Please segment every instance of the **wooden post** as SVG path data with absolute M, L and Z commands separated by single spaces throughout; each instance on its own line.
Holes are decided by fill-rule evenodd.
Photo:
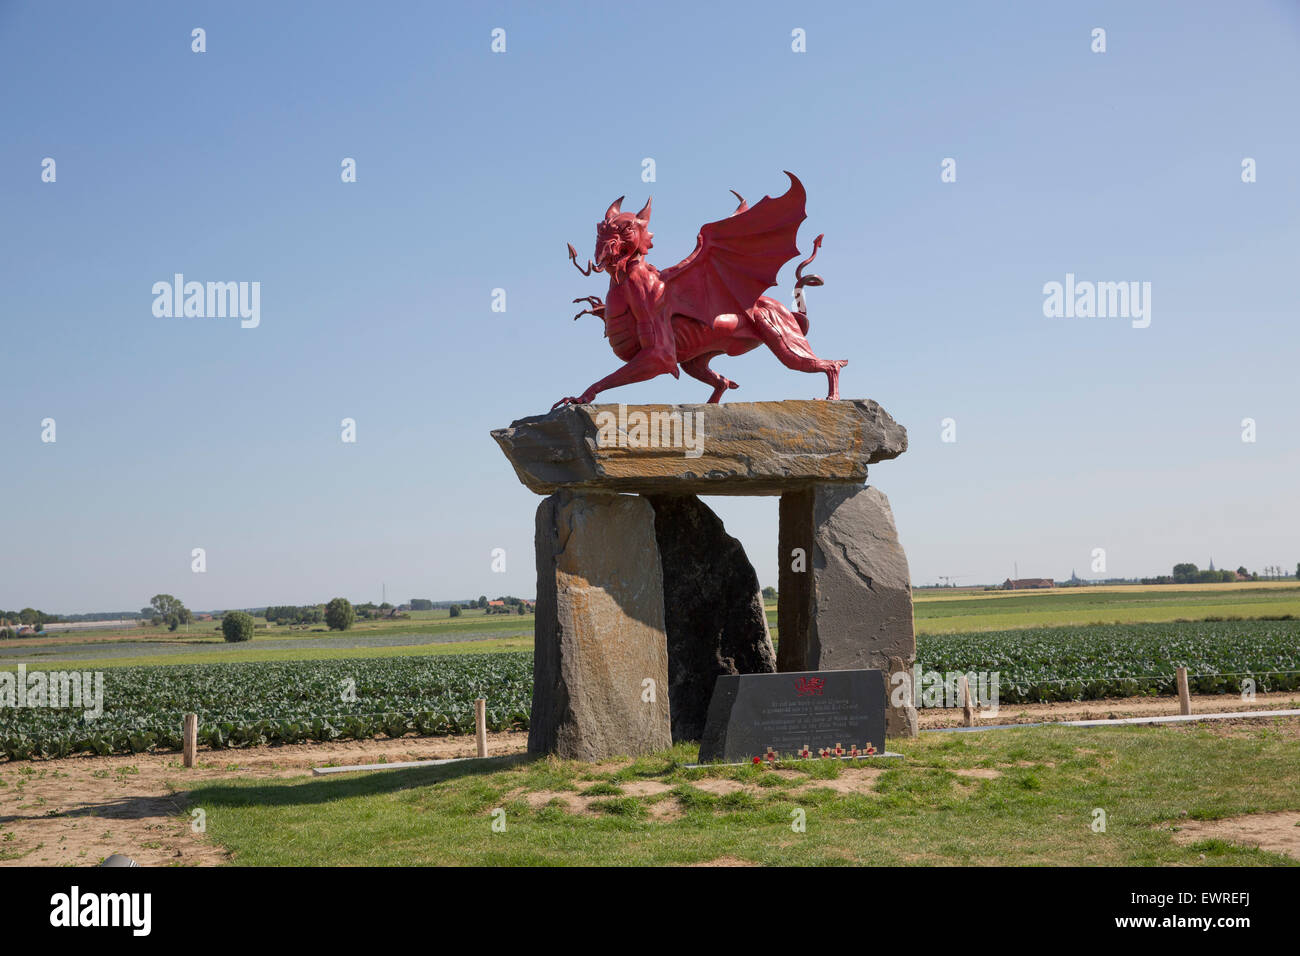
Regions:
M 1190 696 L 1188 681 L 1187 670 L 1185 666 L 1179 666 L 1176 671 L 1176 677 L 1179 700 L 1179 712 L 1183 715 L 1191 715 Z
M 189 713 L 184 716 L 183 725 L 183 764 L 187 769 L 194 766 L 197 747 L 197 714 Z
M 963 713 L 965 726 L 975 726 L 975 714 L 967 675 L 963 674 L 960 679 L 963 703 Z
M 480 698 L 475 700 L 475 712 L 477 757 L 487 757 L 487 733 L 485 709 L 486 703 L 485 699 Z

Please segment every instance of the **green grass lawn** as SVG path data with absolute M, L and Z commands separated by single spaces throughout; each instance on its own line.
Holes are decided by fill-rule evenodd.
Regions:
M 233 862 L 244 865 L 442 865 L 687 864 L 725 858 L 764 864 L 1296 865 L 1284 856 L 1214 840 L 1179 846 L 1168 828 L 1183 819 L 1213 819 L 1251 812 L 1300 808 L 1300 749 L 1294 720 L 1278 719 L 1265 726 L 1204 727 L 1031 728 L 970 734 L 925 734 L 919 740 L 889 742 L 906 759 L 871 765 L 883 769 L 868 792 L 836 791 L 860 772 L 833 761 L 790 762 L 776 772 L 751 766 L 687 769 L 697 750 L 686 744 L 652 756 L 597 765 L 546 759 L 501 758 L 424 768 L 306 779 L 236 781 L 199 787 L 189 794 L 190 806 L 206 810 L 207 838 L 233 852 Z M 1106 832 L 1092 831 L 1097 808 L 1106 811 Z M 505 832 L 493 832 L 493 810 L 504 810 Z M 793 832 L 796 810 L 805 814 L 806 832 Z

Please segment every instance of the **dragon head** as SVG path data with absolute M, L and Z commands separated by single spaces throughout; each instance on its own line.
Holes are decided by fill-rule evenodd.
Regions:
M 644 256 L 653 245 L 652 241 L 653 235 L 648 228 L 651 211 L 651 202 L 649 198 L 641 211 L 635 214 L 621 211 L 622 196 L 608 208 L 603 220 L 597 224 L 595 259 L 597 267 L 620 277 L 629 262 L 638 256 Z

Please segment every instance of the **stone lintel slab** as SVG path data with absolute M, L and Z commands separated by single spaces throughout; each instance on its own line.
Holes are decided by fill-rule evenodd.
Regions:
M 523 485 L 544 496 L 563 489 L 658 494 L 776 495 L 815 482 L 865 483 L 868 464 L 899 457 L 907 448 L 907 432 L 874 400 L 854 399 L 684 405 L 601 405 L 567 406 L 543 415 L 521 419 L 491 433 L 510 461 Z

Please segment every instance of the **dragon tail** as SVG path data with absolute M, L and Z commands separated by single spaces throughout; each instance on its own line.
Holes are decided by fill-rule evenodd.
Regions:
M 824 284 L 822 277 L 815 275 L 803 276 L 803 270 L 814 261 L 825 234 L 819 234 L 814 241 L 814 248 L 811 255 L 796 268 L 796 281 L 794 293 L 794 311 L 802 331 L 806 336 L 809 326 L 806 301 L 803 290 L 803 286 L 820 286 Z

